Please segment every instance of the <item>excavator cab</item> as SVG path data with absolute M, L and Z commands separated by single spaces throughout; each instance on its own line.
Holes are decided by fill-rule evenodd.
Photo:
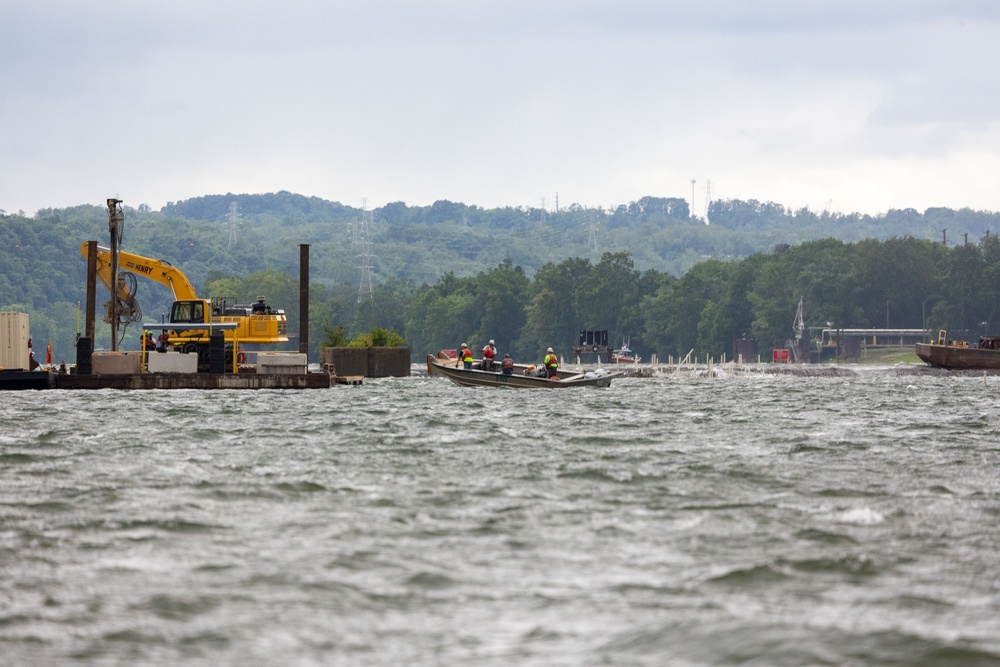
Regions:
M 171 311 L 170 321 L 174 323 L 206 323 L 207 321 L 205 314 L 205 302 L 201 300 L 174 301 Z

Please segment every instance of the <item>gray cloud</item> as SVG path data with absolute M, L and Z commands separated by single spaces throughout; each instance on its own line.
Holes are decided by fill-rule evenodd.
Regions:
M 690 179 L 712 180 L 716 196 L 767 199 L 785 203 L 877 212 L 890 207 L 965 206 L 1000 209 L 995 181 L 1000 152 L 997 30 L 1000 6 L 990 2 L 737 2 L 681 3 L 380 1 L 362 3 L 301 0 L 259 7 L 237 2 L 0 2 L 6 38 L 0 44 L 0 153 L 0 208 L 11 210 L 100 202 L 111 193 L 150 206 L 205 193 L 289 190 L 350 203 L 402 200 L 418 205 L 445 198 L 483 205 L 537 205 L 541 198 L 605 206 L 649 195 L 690 196 Z

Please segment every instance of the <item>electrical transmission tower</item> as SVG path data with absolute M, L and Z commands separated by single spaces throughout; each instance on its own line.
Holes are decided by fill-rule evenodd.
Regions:
M 364 237 L 362 231 L 364 216 L 367 210 L 367 198 L 362 198 L 362 215 L 354 217 L 351 222 L 351 240 L 350 242 L 351 246 L 357 246 L 363 244 Z
M 228 251 L 232 251 L 235 247 L 237 243 L 237 231 L 241 215 L 238 210 L 238 206 L 236 201 L 232 201 L 229 208 L 229 217 L 228 221 L 229 231 Z
M 590 212 L 588 227 L 588 248 L 592 247 L 596 251 L 598 250 L 597 243 L 597 229 L 599 225 L 597 220 L 596 211 L 592 210 Z
M 706 188 L 705 211 L 705 225 L 709 224 L 709 218 L 708 216 L 711 199 L 711 181 L 709 178 L 706 182 Z
M 692 194 L 690 206 L 690 216 L 692 219 L 696 217 L 695 202 L 695 191 L 696 179 L 692 177 L 691 182 L 692 190 Z
M 359 304 L 364 300 L 372 301 L 373 297 L 372 274 L 372 255 L 371 250 L 374 221 L 373 212 L 366 210 L 366 203 L 364 204 L 360 220 L 357 225 L 358 242 L 361 247 L 361 277 L 357 301 Z

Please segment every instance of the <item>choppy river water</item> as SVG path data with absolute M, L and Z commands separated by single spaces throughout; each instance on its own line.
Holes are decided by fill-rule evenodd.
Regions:
M 3 395 L 0 425 L 0 665 L 1000 665 L 1000 378 L 868 374 L 851 377 L 736 376 L 723 379 L 620 379 L 606 390 L 520 391 L 460 388 L 439 377 L 368 380 L 363 386 L 308 391 L 10 392 Z

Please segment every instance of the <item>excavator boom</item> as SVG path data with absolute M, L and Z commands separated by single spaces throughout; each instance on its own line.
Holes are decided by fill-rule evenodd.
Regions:
M 171 290 L 175 301 L 198 299 L 193 286 L 184 274 L 165 260 L 149 258 L 119 250 L 119 270 L 129 271 L 168 286 Z M 111 252 L 109 248 L 98 245 L 97 250 L 97 273 L 103 284 L 111 291 Z M 88 242 L 84 242 L 80 249 L 82 255 L 86 258 L 88 254 Z

